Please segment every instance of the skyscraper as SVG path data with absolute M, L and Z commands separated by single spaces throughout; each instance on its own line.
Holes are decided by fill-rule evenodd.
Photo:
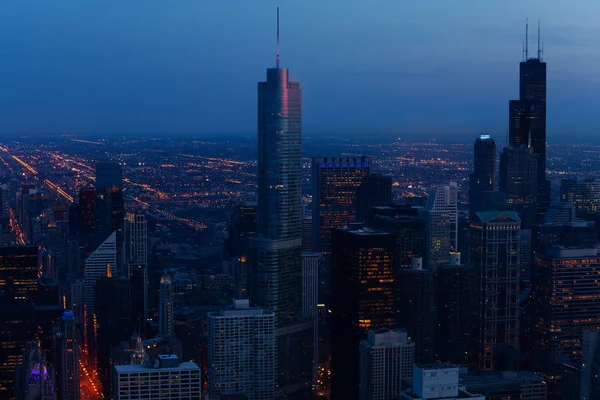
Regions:
M 84 273 L 85 297 L 85 312 L 88 318 L 95 312 L 95 282 L 103 276 L 106 276 L 108 271 L 112 275 L 116 274 L 116 232 L 112 232 L 106 239 L 85 261 Z
M 57 400 L 56 391 L 56 387 L 54 381 L 54 368 L 52 364 L 46 361 L 46 357 L 44 353 L 37 342 L 33 341 L 27 343 L 21 367 L 18 369 L 15 383 L 17 400 Z
M 471 260 L 475 268 L 476 280 L 476 286 L 475 335 L 473 335 L 476 363 L 479 369 L 488 370 L 493 369 L 496 355 L 496 345 L 501 344 L 517 347 L 519 339 L 519 286 L 520 256 L 520 220 L 517 214 L 513 212 L 476 212 L 471 221 Z
M 387 233 L 366 228 L 362 228 L 362 224 L 354 223 L 348 228 L 334 230 L 332 236 L 332 258 L 331 281 L 332 289 L 331 314 L 332 322 L 331 345 L 331 400 L 346 399 L 344 400 L 358 399 L 359 395 L 358 375 L 359 365 L 359 342 L 366 338 L 368 330 L 395 326 L 395 315 L 394 311 L 395 295 L 394 262 L 393 256 L 396 246 L 395 237 Z
M 149 305 L 148 301 L 148 266 L 147 257 L 148 253 L 147 246 L 147 221 L 145 213 L 128 213 L 126 217 L 125 233 L 127 244 L 125 249 L 126 253 L 127 275 L 129 278 L 129 297 L 131 312 L 131 320 L 133 327 L 141 333 L 145 333 L 145 327 L 148 316 Z
M 512 100 L 509 104 L 509 146 L 516 148 L 524 146 L 532 149 L 533 154 L 537 155 L 536 177 L 538 212 L 541 218 L 545 214 L 550 202 L 550 185 L 546 178 L 546 64 L 543 60 L 542 50 L 540 46 L 540 34 L 538 25 L 538 42 L 537 57 L 529 57 L 527 37 L 527 31 L 524 55 L 524 59 L 520 64 L 519 100 Z M 528 30 L 528 23 L 525 29 Z
M 374 331 L 369 331 L 367 339 L 360 342 L 360 394 L 359 399 L 363 400 L 386 399 L 395 399 L 400 397 L 403 379 L 412 378 L 414 359 L 414 344 L 408 336 L 406 330 L 402 329 L 392 330 L 385 328 Z
M 473 313 L 475 309 L 475 278 L 473 265 L 460 263 L 460 254 L 452 254 L 450 263 L 440 266 L 437 271 L 439 284 L 437 302 L 438 306 L 437 335 L 436 353 L 439 361 L 462 365 L 471 363 L 472 345 L 471 335 L 473 324 Z
M 484 192 L 489 191 L 494 191 L 496 183 L 496 144 L 493 138 L 489 135 L 482 135 L 475 140 L 474 151 L 474 155 L 473 172 L 470 176 L 469 189 L 469 207 L 470 214 L 480 211 L 484 211 Z
M 561 201 L 572 203 L 575 207 L 577 216 L 584 218 L 589 213 L 594 213 L 600 210 L 600 179 L 572 180 L 563 179 L 561 183 L 560 192 Z
M 504 148 L 500 156 L 500 190 L 504 192 L 509 209 L 516 212 L 520 215 L 523 227 L 528 228 L 538 220 L 538 209 L 540 205 L 538 201 L 538 191 L 539 187 L 537 177 L 537 167 L 539 160 L 539 155 L 533 152 L 532 147 L 520 146 L 518 147 L 510 147 Z
M 15 245 L 11 246 L 0 246 L 0 290 L 5 291 L 11 295 L 15 300 L 32 300 L 32 295 L 38 290 L 38 280 L 40 273 L 38 263 L 38 247 L 34 245 Z
M 392 203 L 392 176 L 379 174 L 371 174 L 365 176 L 356 191 L 355 206 L 355 221 L 365 223 L 371 219 L 373 211 L 373 207 L 380 206 L 390 206 Z
M 262 308 L 274 311 L 276 317 L 278 388 L 278 396 L 297 390 L 308 390 L 312 375 L 311 361 L 313 353 L 310 349 L 312 321 L 302 320 L 301 233 L 301 207 L 302 175 L 301 153 L 302 113 L 302 94 L 299 83 L 290 81 L 288 68 L 280 68 L 278 52 L 275 67 L 267 69 L 267 81 L 258 83 L 258 190 L 257 235 L 250 240 L 248 254 L 251 302 Z
M 127 261 L 130 263 L 142 264 L 147 265 L 147 221 L 145 213 L 127 213 L 126 220 L 127 223 L 126 230 L 128 246 L 127 251 Z
M 75 323 L 75 315 L 70 311 L 65 311 L 62 316 L 54 337 L 54 358 L 57 382 L 57 391 L 59 400 L 80 400 L 79 347 L 76 334 Z
M 600 398 L 600 330 L 588 330 L 583 332 L 582 353 L 581 384 L 580 391 L 580 396 L 581 400 L 590 400 Z
M 312 321 L 313 325 L 313 383 L 317 378 L 318 348 L 318 311 L 319 289 L 320 266 L 323 261 L 323 257 L 322 253 L 312 253 L 302 252 L 302 309 L 303 317 Z
M 121 166 L 118 162 L 107 160 L 101 160 L 96 163 L 96 176 L 95 187 L 96 193 L 100 194 L 110 189 L 117 188 L 123 189 L 123 172 Z
M 450 252 L 457 251 L 457 234 L 458 226 L 457 203 L 457 195 L 458 187 L 456 182 L 450 182 L 450 184 L 437 187 L 430 190 L 425 208 L 421 210 L 421 214 L 425 220 L 426 228 L 426 234 L 425 265 L 428 266 L 445 264 L 449 262 L 450 258 Z
M 249 400 L 270 400 L 274 398 L 276 379 L 275 335 L 275 314 L 271 311 L 250 307 L 248 300 L 235 300 L 232 306 L 219 312 L 212 312 L 208 314 L 208 364 L 209 398 L 218 398 L 222 394 L 235 392 L 245 394 Z
M 159 335 L 165 338 L 171 338 L 174 333 L 173 297 L 173 291 L 171 278 L 167 272 L 165 271 L 160 280 L 159 307 Z
M 413 258 L 411 269 L 403 268 L 396 272 L 397 301 L 395 305 L 397 312 L 397 326 L 404 328 L 415 344 L 415 363 L 420 364 L 427 364 L 435 361 L 435 339 L 437 316 L 437 305 L 436 301 L 437 289 L 437 282 L 434 270 L 423 267 L 422 258 Z
M 313 236 L 312 241 L 314 251 L 331 251 L 331 233 L 333 229 L 344 228 L 350 223 L 355 221 L 355 200 L 357 191 L 366 176 L 370 175 L 370 158 L 364 157 L 315 157 L 312 161 L 312 199 Z

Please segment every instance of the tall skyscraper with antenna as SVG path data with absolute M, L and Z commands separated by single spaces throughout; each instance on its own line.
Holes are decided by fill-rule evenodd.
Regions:
M 527 20 L 526 27 L 526 39 L 524 45 L 524 59 L 520 64 L 520 75 L 519 100 L 512 100 L 509 104 L 509 147 L 515 147 L 525 146 L 532 149 L 533 154 L 538 155 L 537 166 L 537 193 L 538 213 L 540 217 L 544 215 L 549 205 L 550 197 L 550 185 L 546 178 L 546 64 L 543 60 L 543 49 L 540 36 L 540 26 L 538 20 L 537 43 L 537 57 L 529 58 L 528 35 L 529 25 Z
M 250 268 L 250 296 L 252 304 L 274 311 L 276 317 L 277 357 L 278 376 L 276 398 L 294 391 L 308 389 L 311 376 L 312 352 L 310 348 L 312 323 L 302 318 L 302 259 L 301 254 L 302 236 L 301 195 L 302 183 L 301 146 L 302 114 L 302 94 L 299 83 L 290 81 L 288 68 L 280 68 L 279 43 L 279 9 L 277 15 L 277 52 L 275 68 L 267 68 L 267 81 L 258 83 L 258 190 L 257 235 L 249 241 L 248 261 Z

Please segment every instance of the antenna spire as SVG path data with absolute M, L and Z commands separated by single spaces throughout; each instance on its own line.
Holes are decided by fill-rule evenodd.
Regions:
M 526 18 L 526 30 L 525 47 L 525 61 L 527 61 L 529 57 L 528 56 L 528 18 Z
M 280 55 L 279 36 L 279 7 L 277 7 L 277 32 L 276 37 L 277 47 L 276 64 L 276 68 L 280 68 Z
M 537 38 L 537 46 L 538 60 L 542 61 L 541 60 L 541 54 L 540 37 L 540 19 L 538 19 L 538 23 Z

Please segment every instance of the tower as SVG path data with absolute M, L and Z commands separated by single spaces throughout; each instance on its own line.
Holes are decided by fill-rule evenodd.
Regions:
M 235 300 L 232 306 L 219 312 L 208 313 L 208 364 L 209 386 L 208 393 L 210 398 L 218 398 L 222 394 L 235 392 L 244 394 L 250 400 L 270 400 L 274 398 L 276 379 L 275 336 L 275 314 L 271 311 L 250 307 L 248 300 Z
M 75 325 L 75 315 L 70 311 L 65 311 L 62 316 L 54 340 L 55 354 L 55 362 L 57 375 L 57 391 L 59 400 L 80 400 L 80 395 L 79 353 L 79 346 L 77 340 Z
M 356 221 L 366 223 L 371 219 L 373 211 L 373 207 L 382 206 L 390 206 L 392 203 L 392 176 L 379 174 L 371 174 L 364 177 L 362 182 L 357 189 L 355 203 Z
M 500 156 L 500 190 L 505 193 L 507 204 L 510 210 L 517 212 L 520 216 L 523 228 L 528 228 L 538 220 L 538 214 L 540 203 L 538 203 L 538 188 L 537 167 L 539 159 L 539 155 L 533 152 L 533 149 L 522 145 L 518 147 L 510 147 L 504 148 Z
M 426 228 L 426 234 L 425 265 L 428 266 L 444 264 L 449 262 L 450 258 L 450 252 L 456 251 L 457 247 L 458 216 L 457 213 L 457 197 L 458 187 L 456 182 L 450 182 L 450 184 L 437 187 L 430 190 L 425 208 L 421 210 L 421 214 L 425 220 Z
M 346 227 L 350 223 L 355 221 L 355 202 L 357 190 L 364 180 L 370 173 L 370 158 L 364 157 L 315 157 L 312 161 L 312 216 L 313 220 L 312 225 L 313 233 L 312 242 L 314 251 L 331 251 L 331 233 L 333 229 Z M 363 202 L 368 199 L 363 197 Z
M 475 140 L 474 151 L 474 155 L 473 172 L 470 176 L 469 189 L 469 208 L 470 214 L 480 211 L 484 211 L 484 192 L 495 190 L 496 172 L 496 144 L 493 138 L 489 135 L 482 135 Z
M 521 221 L 515 212 L 490 211 L 475 213 L 471 220 L 471 260 L 475 269 L 476 281 L 475 317 L 474 351 L 478 368 L 484 370 L 490 370 L 494 367 L 496 354 L 496 346 L 501 343 L 510 346 L 518 347 L 519 338 L 519 282 L 520 260 L 520 229 Z
M 248 252 L 250 297 L 252 303 L 264 309 L 272 310 L 276 314 L 277 338 L 278 396 L 290 395 L 290 391 L 309 390 L 309 383 L 312 376 L 311 369 L 312 350 L 310 350 L 312 322 L 302 319 L 301 232 L 302 150 L 302 93 L 299 82 L 290 81 L 288 68 L 280 68 L 278 51 L 275 68 L 267 69 L 267 81 L 258 83 L 258 190 L 257 235 L 250 240 Z M 279 44 L 279 18 L 277 28 Z
M 359 365 L 359 342 L 366 338 L 368 330 L 378 329 L 395 326 L 394 304 L 395 300 L 394 253 L 396 244 L 394 236 L 384 232 L 362 227 L 362 224 L 356 223 L 347 228 L 334 230 L 332 236 L 332 258 L 331 277 L 332 289 L 331 314 L 332 322 L 331 345 L 331 400 L 346 399 L 358 399 L 359 395 L 358 375 Z
M 540 45 L 540 32 L 538 26 L 538 46 L 537 57 L 529 57 L 527 38 L 528 23 L 526 29 L 526 38 L 524 58 L 520 65 L 519 100 L 512 100 L 509 104 L 509 146 L 514 147 L 526 146 L 531 148 L 533 154 L 537 155 L 536 177 L 538 210 L 539 216 L 543 217 L 549 205 L 550 199 L 550 185 L 546 178 L 546 64 L 543 60 Z
M 160 279 L 159 320 L 159 335 L 165 338 L 171 338 L 174 333 L 173 299 L 173 292 L 171 278 L 166 270 Z
M 54 382 L 54 368 L 52 364 L 46 361 L 46 357 L 38 343 L 33 341 L 27 343 L 21 367 L 18 369 L 15 383 L 16 389 L 16 395 L 18 400 L 56 400 L 56 388 Z
M 147 221 L 145 213 L 128 213 L 126 219 L 126 236 L 127 244 L 126 249 L 127 253 L 126 260 L 128 268 L 129 286 L 129 296 L 131 312 L 131 321 L 134 328 L 139 330 L 144 333 L 149 310 L 148 297 L 148 287 L 147 238 Z

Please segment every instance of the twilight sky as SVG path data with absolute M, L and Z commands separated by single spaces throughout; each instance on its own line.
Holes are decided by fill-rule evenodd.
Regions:
M 548 65 L 548 136 L 569 134 L 588 135 L 598 132 L 600 101 L 600 26 L 596 23 L 600 10 L 599 0 L 432 0 L 422 1 L 376 0 L 278 1 L 264 0 L 160 0 L 3 0 L 0 9 L 0 135 L 65 132 L 74 133 L 119 133 L 254 134 L 256 130 L 256 82 L 265 78 L 265 69 L 275 64 L 275 7 L 281 6 L 281 64 L 291 69 L 292 80 L 299 80 L 304 91 L 304 133 L 372 133 L 471 134 L 486 131 L 503 137 L 507 128 L 508 101 L 517 97 L 519 64 L 526 16 L 530 18 L 530 49 L 535 50 L 536 18 L 541 18 L 546 61 Z

